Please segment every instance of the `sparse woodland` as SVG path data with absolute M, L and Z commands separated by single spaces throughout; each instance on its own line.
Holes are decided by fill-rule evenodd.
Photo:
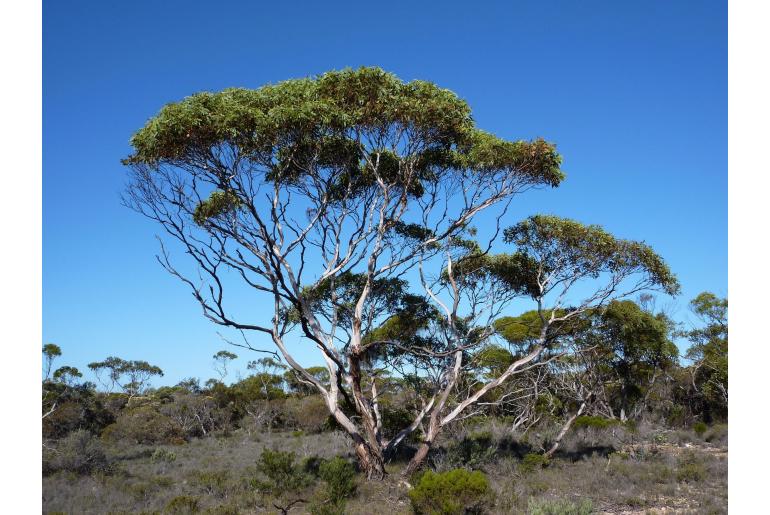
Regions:
M 166 106 L 133 136 L 125 205 L 150 219 L 161 232 L 158 262 L 191 291 L 204 316 L 233 335 L 231 345 L 213 355 L 215 378 L 190 378 L 174 386 L 162 386 L 162 365 L 110 356 L 88 365 L 100 384 L 84 382 L 82 372 L 66 364 L 66 349 L 45 344 L 42 395 L 44 511 L 75 513 L 639 513 L 659 509 L 724 514 L 727 506 L 727 300 L 705 291 L 689 302 L 692 325 L 677 324 L 664 306 L 681 291 L 675 273 L 646 242 L 616 237 L 601 227 L 546 214 L 511 220 L 511 206 L 531 188 L 556 188 L 566 178 L 555 145 L 544 140 L 506 141 L 476 127 L 469 106 L 452 92 L 421 80 L 407 83 L 377 68 L 360 68 L 262 87 L 197 94 Z M 318 359 L 308 368 L 290 350 L 297 341 Z M 233 379 L 232 361 L 240 356 L 250 359 L 247 376 Z M 230 300 L 246 291 L 253 295 L 252 312 Z

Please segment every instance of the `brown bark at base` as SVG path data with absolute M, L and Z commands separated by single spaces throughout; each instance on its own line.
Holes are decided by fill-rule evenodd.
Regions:
M 384 465 L 384 461 L 381 455 L 373 451 L 365 442 L 361 441 L 356 443 L 355 448 L 356 455 L 358 459 L 361 470 L 366 476 L 367 480 L 383 480 L 387 474 Z
M 422 467 L 431 447 L 431 442 L 424 442 L 419 446 L 417 451 L 410 461 L 407 466 L 402 473 L 402 476 L 406 477 L 410 476 Z

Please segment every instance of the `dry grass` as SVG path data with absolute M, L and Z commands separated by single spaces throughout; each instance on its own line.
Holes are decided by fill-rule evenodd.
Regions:
M 521 467 L 522 457 L 529 452 L 537 452 L 549 435 L 539 432 L 527 436 L 511 435 L 500 424 L 461 428 L 441 441 L 433 457 L 433 467 L 440 468 L 469 465 L 485 471 L 496 493 L 494 513 L 526 513 L 530 500 L 567 500 L 590 499 L 597 513 L 727 513 L 727 462 L 726 429 L 720 428 L 699 436 L 660 432 L 641 428 L 634 434 L 607 431 L 603 433 L 576 432 L 567 438 L 562 449 L 547 467 Z M 255 491 L 248 481 L 255 476 L 255 462 L 264 448 L 295 452 L 298 458 L 343 456 L 352 459 L 346 437 L 340 433 L 307 434 L 286 432 L 249 436 L 244 432 L 236 432 L 226 437 L 208 437 L 177 446 L 107 445 L 105 451 L 112 465 L 110 473 L 96 472 L 86 476 L 62 471 L 43 478 L 43 513 L 165 513 L 167 508 L 176 508 L 175 513 L 276 513 L 269 500 Z M 346 514 L 411 514 L 406 485 L 399 477 L 404 461 L 388 464 L 389 477 L 383 482 L 369 483 L 359 480 L 358 494 L 347 502 Z M 299 503 L 290 513 L 305 513 L 308 505 Z M 493 453 L 473 443 L 479 437 Z M 312 487 L 301 496 L 312 496 Z

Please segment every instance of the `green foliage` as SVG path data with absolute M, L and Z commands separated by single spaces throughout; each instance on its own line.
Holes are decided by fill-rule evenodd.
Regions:
M 162 462 L 169 463 L 175 461 L 177 457 L 175 453 L 162 448 L 157 448 L 151 456 L 151 461 L 155 463 Z
M 255 488 L 262 492 L 277 496 L 287 492 L 297 492 L 309 485 L 312 479 L 303 466 L 295 463 L 296 455 L 292 452 L 264 449 L 257 463 L 257 471 L 263 475 L 264 479 L 255 478 L 252 483 Z
M 667 293 L 674 295 L 679 291 L 679 283 L 661 257 L 656 254 L 651 247 L 643 243 L 616 238 L 597 225 L 584 225 L 572 220 L 546 215 L 536 215 L 504 230 L 504 238 L 506 242 L 514 244 L 520 253 L 533 260 L 543 267 L 544 273 L 553 274 L 553 285 L 557 280 L 579 277 L 596 279 L 603 273 L 622 276 L 641 273 L 649 287 L 658 287 Z
M 572 425 L 574 429 L 594 428 L 595 429 L 605 429 L 614 426 L 619 425 L 620 421 L 613 419 L 606 418 L 598 416 L 581 416 L 576 418 Z
M 194 211 L 193 216 L 193 220 L 199 225 L 204 225 L 209 219 L 229 213 L 233 213 L 242 205 L 235 192 L 218 190 L 211 193 L 208 199 L 199 202 Z M 237 356 L 226 351 L 220 351 L 231 355 L 237 357 Z
M 75 383 L 77 379 L 82 378 L 82 373 L 75 367 L 67 366 L 63 366 L 54 371 L 53 376 L 53 380 L 60 382 L 70 385 Z
M 699 421 L 694 424 L 693 425 L 693 429 L 696 434 L 700 437 L 701 437 L 705 434 L 708 429 L 708 425 L 701 421 Z
M 535 471 L 535 470 L 547 467 L 550 463 L 549 459 L 546 455 L 537 453 L 527 453 L 522 459 L 518 468 L 525 474 L 529 474 Z
M 530 499 L 528 504 L 527 515 L 589 515 L 595 513 L 592 501 L 589 499 L 583 499 L 577 502 L 564 499 L 555 500 L 545 499 Z
M 702 327 L 679 333 L 693 343 L 687 352 L 686 357 L 693 362 L 695 381 L 698 391 L 705 401 L 709 410 L 713 410 L 722 417 L 726 417 L 728 394 L 728 322 L 727 318 L 728 302 L 726 298 L 722 299 L 709 292 L 703 292 L 690 302 L 690 307 L 693 312 L 703 323 Z
M 141 360 L 126 360 L 116 357 L 111 356 L 100 362 L 92 362 L 87 366 L 100 378 L 101 374 L 106 372 L 109 386 L 113 387 L 116 385 L 123 389 L 126 394 L 133 395 L 142 394 L 148 382 L 153 376 L 164 376 L 163 371 L 158 367 Z
M 470 472 L 463 469 L 457 469 L 442 473 L 436 473 L 429 470 L 422 475 L 408 494 L 415 512 L 422 515 L 448 515 L 472 513 L 482 513 L 485 507 L 491 503 L 491 488 L 485 475 L 479 471 Z
M 373 162 L 372 156 L 361 148 L 349 130 L 377 132 L 388 126 L 409 127 L 414 139 L 423 141 L 423 151 L 412 158 L 419 176 L 403 176 L 399 156 L 381 148 L 377 154 L 380 176 L 396 184 L 401 183 L 412 195 L 419 195 L 423 190 L 420 180 L 436 180 L 437 170 L 450 168 L 471 170 L 480 174 L 506 169 L 517 170 L 524 180 L 556 186 L 564 177 L 559 167 L 561 159 L 552 145 L 541 140 L 530 142 L 507 142 L 475 128 L 468 105 L 451 92 L 424 81 L 402 82 L 394 75 L 377 68 L 361 68 L 329 72 L 315 78 L 291 80 L 253 90 L 232 88 L 218 93 L 200 93 L 166 106 L 130 139 L 135 152 L 123 162 L 130 165 L 194 162 L 200 155 L 215 147 L 230 146 L 238 148 L 241 156 L 256 159 L 272 156 L 276 163 L 266 178 L 291 185 L 319 165 L 338 170 L 337 190 L 362 190 L 374 184 L 374 177 L 367 165 Z
M 105 428 L 102 434 L 103 438 L 110 441 L 128 441 L 138 444 L 175 444 L 184 443 L 186 435 L 181 430 L 169 417 L 159 412 L 151 404 L 122 411 L 115 423 Z
M 45 378 L 49 377 L 53 362 L 56 358 L 61 356 L 62 354 L 61 348 L 57 345 L 52 343 L 48 343 L 43 346 L 42 351 L 44 358 Z
M 330 498 L 336 500 L 352 496 L 356 492 L 355 474 L 356 474 L 354 466 L 347 461 L 339 457 L 335 457 L 322 463 L 319 468 L 319 477 L 327 483 L 327 491 Z
M 355 469 L 351 463 L 339 457 L 321 462 L 318 468 L 318 475 L 324 482 L 324 486 L 310 507 L 310 513 L 314 515 L 320 515 L 343 514 L 345 505 L 346 499 L 353 496 L 356 492 Z
M 62 355 L 61 348 L 57 345 L 52 343 L 48 343 L 43 346 L 42 351 L 45 357 L 49 358 L 58 357 Z

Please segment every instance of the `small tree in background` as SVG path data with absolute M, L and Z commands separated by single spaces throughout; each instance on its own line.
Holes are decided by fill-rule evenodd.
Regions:
M 62 354 L 61 348 L 57 345 L 52 343 L 49 343 L 44 345 L 42 349 L 44 362 L 44 379 L 49 379 L 53 363 L 56 358 L 61 356 Z
M 710 292 L 703 292 L 690 302 L 690 308 L 703 326 L 679 333 L 691 342 L 691 347 L 687 350 L 686 357 L 693 362 L 690 369 L 693 389 L 705 401 L 707 409 L 722 416 L 726 416 L 728 401 L 728 298 L 720 298 Z M 707 418 L 712 413 L 706 413 Z
M 104 361 L 91 363 L 87 366 L 92 370 L 104 387 L 111 391 L 117 386 L 130 397 L 143 394 L 153 376 L 164 376 L 163 371 L 158 367 L 141 360 L 128 361 L 115 357 L 108 357 Z
M 215 370 L 220 376 L 220 380 L 224 381 L 228 373 L 227 367 L 229 362 L 234 360 L 239 357 L 235 354 L 226 350 L 220 350 L 213 356 L 214 362 L 214 366 Z

